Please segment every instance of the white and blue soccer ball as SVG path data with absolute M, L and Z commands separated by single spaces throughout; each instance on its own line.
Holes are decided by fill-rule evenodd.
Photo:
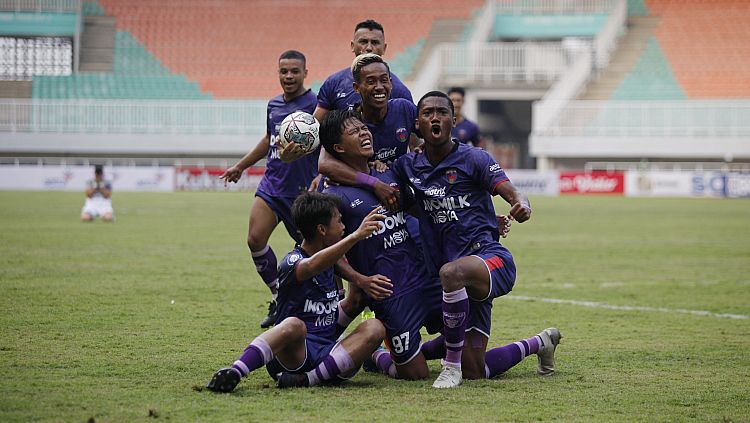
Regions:
M 316 118 L 307 112 L 298 111 L 288 115 L 282 122 L 279 129 L 279 143 L 283 149 L 288 143 L 292 142 L 298 144 L 307 154 L 318 148 L 320 142 L 319 135 L 320 125 Z

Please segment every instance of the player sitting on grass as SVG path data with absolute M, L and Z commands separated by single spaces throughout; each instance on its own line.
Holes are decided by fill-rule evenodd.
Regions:
M 429 246 L 428 269 L 434 274 L 439 274 L 443 290 L 442 299 L 444 344 L 446 349 L 443 370 L 432 386 L 438 388 L 450 388 L 460 385 L 464 377 L 471 379 L 485 378 L 494 372 L 485 365 L 490 363 L 485 354 L 490 333 L 492 299 L 510 293 L 516 278 L 516 270 L 512 255 L 498 240 L 500 235 L 492 199 L 492 195 L 499 195 L 511 206 L 508 216 L 520 222 L 526 222 L 531 216 L 531 208 L 527 198 L 515 188 L 503 170 L 486 151 L 453 141 L 451 131 L 455 124 L 453 104 L 447 95 L 437 90 L 423 95 L 417 106 L 417 128 L 424 139 L 423 154 L 410 153 L 396 160 L 392 168 L 402 184 L 407 184 L 413 191 L 419 213 L 420 229 L 423 245 Z M 557 329 L 551 328 L 523 343 L 523 355 L 537 353 L 540 361 L 540 369 L 550 373 L 554 371 L 554 350 L 561 337 Z
M 296 199 L 292 207 L 292 216 L 303 237 L 302 243 L 284 257 L 279 267 L 278 324 L 254 339 L 231 367 L 218 370 L 206 387 L 215 392 L 232 392 L 243 377 L 264 365 L 273 378 L 278 378 L 279 387 L 300 386 L 312 386 L 324 381 L 336 381 L 352 377 L 362 363 L 381 344 L 384 334 L 383 325 L 377 319 L 370 319 L 362 323 L 349 335 L 337 343 L 336 328 L 338 305 L 338 291 L 334 278 L 333 266 L 353 245 L 380 229 L 379 221 L 385 217 L 377 212 L 379 208 L 370 211 L 355 231 L 345 237 L 337 197 L 314 192 L 305 192 Z

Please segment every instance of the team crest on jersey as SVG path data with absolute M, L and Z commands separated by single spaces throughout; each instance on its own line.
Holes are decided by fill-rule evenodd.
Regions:
M 447 169 L 445 173 L 446 178 L 449 184 L 455 184 L 457 180 L 457 170 L 455 169 Z
M 287 260 L 289 265 L 292 265 L 301 259 L 301 256 L 298 254 L 292 254 L 288 256 Z
M 409 134 L 406 128 L 399 128 L 396 130 L 396 134 L 400 142 L 405 142 L 409 139 Z

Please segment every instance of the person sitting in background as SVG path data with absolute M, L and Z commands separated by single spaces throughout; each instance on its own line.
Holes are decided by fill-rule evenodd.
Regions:
M 103 221 L 110 222 L 114 221 L 114 216 L 111 199 L 112 189 L 112 181 L 104 180 L 103 175 L 103 167 L 100 165 L 95 166 L 94 179 L 87 181 L 86 196 L 86 201 L 81 211 L 81 220 L 85 222 L 93 221 L 97 217 L 101 217 Z

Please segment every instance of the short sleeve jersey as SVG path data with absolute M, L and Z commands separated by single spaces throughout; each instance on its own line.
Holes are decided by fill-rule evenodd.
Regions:
M 453 128 L 451 132 L 452 137 L 457 139 L 461 142 L 465 144 L 469 144 L 475 146 L 479 145 L 479 127 L 473 122 L 467 119 L 464 119 Z
M 277 96 L 270 100 L 267 107 L 267 120 L 266 124 L 270 142 L 265 173 L 257 189 L 271 196 L 278 196 L 295 198 L 301 192 L 306 190 L 317 174 L 317 165 L 319 153 L 319 149 L 302 157 L 290 163 L 284 163 L 279 157 L 280 149 L 278 144 L 279 128 L 284 118 L 293 112 L 302 111 L 313 114 L 316 103 L 316 95 L 309 89 L 305 94 L 297 97 L 289 102 L 284 101 L 283 95 Z
M 421 249 L 416 239 L 419 234 L 412 233 L 417 227 L 415 218 L 402 211 L 393 213 L 384 211 L 385 218 L 376 232 L 353 246 L 346 255 L 349 264 L 358 272 L 367 276 L 381 274 L 391 279 L 393 284 L 393 293 L 390 298 L 394 298 L 418 288 L 430 280 L 427 276 Z M 380 205 L 378 200 L 370 190 L 355 187 L 333 184 L 330 180 L 325 192 L 339 196 L 342 200 L 341 205 L 341 213 L 347 235 L 355 231 L 369 212 Z M 370 172 L 382 182 L 396 187 L 395 175 L 390 171 L 384 173 Z
M 95 188 L 102 188 L 106 189 L 110 191 L 112 190 L 112 182 L 108 180 L 101 180 L 97 186 L 97 181 L 94 179 L 89 179 L 86 183 L 88 189 Z M 99 191 L 95 191 L 91 198 L 105 198 Z
M 318 93 L 317 102 L 319 106 L 328 110 L 345 110 L 361 102 L 361 97 L 354 91 L 353 84 L 354 80 L 350 68 L 345 68 L 331 75 L 325 80 Z M 412 94 L 407 87 L 399 80 L 397 76 L 391 73 L 392 83 L 391 99 L 400 98 L 413 102 Z
M 279 282 L 277 304 L 278 314 L 276 324 L 291 316 L 301 319 L 306 325 L 307 333 L 335 343 L 336 337 L 335 330 L 336 326 L 338 305 L 338 290 L 334 277 L 334 271 L 332 267 L 309 279 L 301 281 L 295 279 L 295 268 L 301 260 L 309 257 L 298 245 L 281 260 L 278 269 L 278 278 Z
M 498 243 L 499 235 L 491 193 L 497 185 L 509 180 L 504 171 L 486 151 L 453 141 L 455 145 L 447 157 L 434 167 L 424 153 L 420 154 L 410 153 L 398 159 L 394 164 L 393 168 L 399 180 L 410 185 L 414 191 L 415 202 L 420 212 L 420 229 L 423 245 L 430 246 L 429 255 L 433 266 L 439 266 L 470 254 L 487 244 Z
M 373 160 L 379 160 L 385 163 L 390 163 L 407 152 L 409 144 L 410 135 L 415 129 L 416 115 L 417 111 L 416 107 L 412 102 L 402 99 L 392 99 L 388 101 L 388 110 L 383 122 L 376 124 L 365 122 L 373 137 L 374 151 Z

